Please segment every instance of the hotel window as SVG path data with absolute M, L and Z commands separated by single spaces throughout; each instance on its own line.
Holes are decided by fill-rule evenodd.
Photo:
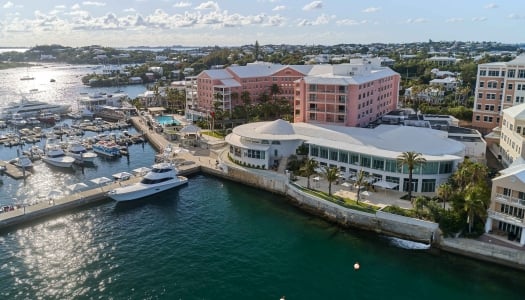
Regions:
M 492 76 L 495 77 L 499 76 L 500 73 L 498 72 L 500 71 L 490 70 L 489 69 L 488 76 Z
M 476 110 L 481 110 L 482 109 L 482 105 L 481 104 L 477 104 L 476 108 L 478 109 Z
M 330 152 L 330 157 L 329 159 L 333 161 L 338 161 L 338 151 L 333 149 L 331 149 Z
M 525 70 L 518 70 L 518 78 L 525 78 Z
M 365 167 L 370 168 L 371 164 L 371 158 L 370 156 L 362 155 L 361 158 L 361 166 Z
M 316 101 L 317 99 L 317 94 L 309 94 L 309 101 Z
M 507 74 L 507 78 L 514 78 L 515 76 L 515 70 L 508 70 Z
M 341 152 L 339 153 L 339 157 L 338 161 L 344 163 L 348 163 L 348 157 L 349 159 L 348 152 Z
M 310 113 L 309 118 L 311 120 L 316 120 L 316 114 L 314 113 Z
M 503 195 L 507 196 L 511 196 L 511 189 L 505 188 L 503 190 Z
M 506 102 L 511 102 L 512 100 L 511 101 L 511 96 L 509 95 L 507 96 L 506 97 Z
M 486 76 L 486 70 L 480 70 L 479 73 L 480 76 Z
M 345 86 L 339 86 L 339 93 L 347 93 L 347 87 Z
M 453 162 L 451 161 L 443 161 L 439 163 L 439 174 L 448 174 L 452 173 Z
M 351 151 L 350 156 L 350 164 L 358 165 L 359 163 L 359 155 L 356 153 L 352 153 Z
M 423 179 L 422 182 L 422 188 L 421 192 L 434 192 L 436 187 L 436 180 L 434 179 Z
M 439 169 L 439 163 L 437 162 L 425 162 L 422 167 L 422 174 L 437 174 Z
M 309 91 L 315 92 L 316 90 L 317 92 L 317 85 L 313 84 L 311 85 L 309 85 Z
M 490 88 L 497 88 L 497 82 L 495 81 L 490 81 L 487 83 L 487 87 Z
M 372 160 L 372 168 L 375 169 L 380 170 L 384 170 L 385 163 L 384 159 L 380 158 L 373 157 Z
M 480 116 L 478 115 L 475 116 L 476 121 L 480 121 Z
M 328 149 L 323 147 L 321 147 L 320 150 L 320 155 L 319 157 L 321 158 L 328 159 Z
M 310 156 L 317 157 L 319 156 L 319 147 L 314 145 L 311 145 L 310 148 Z
M 487 99 L 490 100 L 495 100 L 496 98 L 496 94 L 492 93 L 488 93 L 487 95 Z
M 484 86 L 484 82 L 482 81 L 479 82 L 479 87 L 483 88 Z

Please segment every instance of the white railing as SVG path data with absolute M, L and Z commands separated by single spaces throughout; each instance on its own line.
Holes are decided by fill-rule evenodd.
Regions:
M 521 206 L 525 207 L 525 200 L 509 196 L 501 194 L 496 194 L 495 199 L 497 201 L 503 203 L 508 203 L 517 204 Z
M 523 226 L 524 222 L 523 223 L 524 220 L 513 216 L 502 213 L 489 210 L 488 212 L 488 216 L 494 219 L 503 221 L 510 224 L 519 226 Z

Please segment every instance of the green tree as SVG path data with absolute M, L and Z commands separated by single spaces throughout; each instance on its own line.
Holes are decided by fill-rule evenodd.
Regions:
M 452 196 L 454 192 L 452 185 L 448 183 L 443 183 L 438 187 L 437 192 L 438 197 L 443 201 L 443 209 L 445 209 L 446 202 L 450 201 L 449 200 Z
M 408 197 L 412 203 L 412 186 L 413 170 L 418 167 L 426 163 L 426 159 L 421 154 L 414 151 L 408 151 L 398 155 L 397 162 L 400 167 L 406 166 L 408 170 L 408 175 L 409 175 L 407 188 L 408 192 Z
M 315 160 L 311 158 L 308 158 L 305 162 L 305 163 L 301 169 L 302 173 L 307 177 L 307 188 L 310 189 L 310 176 L 313 176 L 311 175 L 316 174 L 316 171 L 319 165 L 319 163 Z
M 323 170 L 323 175 L 328 182 L 328 191 L 330 196 L 332 195 L 331 191 L 332 185 L 332 183 L 338 179 L 339 171 L 337 168 L 338 167 L 333 167 L 325 166 Z
M 467 214 L 468 232 L 471 233 L 475 218 L 477 217 L 483 219 L 485 218 L 487 208 L 484 199 L 489 198 L 486 194 L 486 190 L 482 187 L 478 185 L 468 185 L 470 186 L 466 189 L 464 201 L 464 210 Z
M 366 174 L 362 169 L 357 172 L 356 177 L 355 185 L 357 186 L 357 194 L 356 192 L 357 199 L 357 203 L 359 203 L 360 199 L 361 190 L 363 186 L 367 183 L 366 179 Z

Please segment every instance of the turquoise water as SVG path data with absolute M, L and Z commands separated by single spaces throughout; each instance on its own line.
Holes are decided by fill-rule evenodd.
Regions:
M 523 273 L 451 255 L 401 249 L 392 245 L 387 238 L 352 230 L 346 231 L 304 213 L 289 205 L 284 198 L 237 184 L 202 175 L 191 177 L 188 186 L 146 200 L 123 205 L 108 202 L 52 218 L 0 235 L 0 297 L 6 299 L 69 299 L 73 298 L 138 299 L 279 299 L 283 294 L 289 299 L 520 299 L 524 277 Z M 362 269 L 354 272 L 353 265 L 358 260 Z
M 164 125 L 171 125 L 173 124 L 180 125 L 180 124 L 176 119 L 169 115 L 163 115 L 161 116 L 156 116 L 155 119 L 159 124 Z

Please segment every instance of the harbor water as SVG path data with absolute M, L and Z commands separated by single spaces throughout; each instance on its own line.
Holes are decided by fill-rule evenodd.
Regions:
M 290 299 L 522 299 L 525 276 L 522 272 L 458 256 L 424 250 L 412 250 L 399 247 L 399 243 L 372 233 L 342 229 L 305 213 L 290 205 L 284 197 L 198 173 L 190 178 L 189 184 L 162 194 L 123 205 L 110 201 L 60 214 L 0 233 L 0 299 L 278 299 L 283 295 Z M 129 156 L 111 160 L 98 157 L 92 167 L 75 168 L 67 172 L 49 167 L 42 162 L 35 162 L 34 174 L 25 180 L 16 180 L 3 175 L 0 190 L 0 204 L 29 204 L 42 199 L 53 188 L 68 193 L 66 186 L 80 181 L 91 186 L 90 179 L 152 165 L 156 151 L 147 143 L 129 146 Z M 5 160 L 15 157 L 20 148 L 0 146 L 0 159 Z M 356 271 L 353 266 L 357 261 L 361 268 Z

